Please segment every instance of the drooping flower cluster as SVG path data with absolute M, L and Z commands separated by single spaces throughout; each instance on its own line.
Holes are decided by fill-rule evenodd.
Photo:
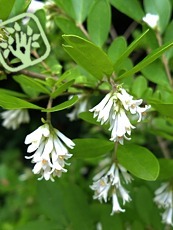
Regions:
M 93 198 L 93 199 L 97 199 L 101 202 L 103 201 L 107 203 L 108 199 L 112 198 L 112 211 L 111 215 L 112 215 L 117 212 L 125 212 L 125 209 L 121 208 L 119 201 L 121 199 L 124 206 L 126 202 L 130 202 L 131 200 L 130 196 L 129 196 L 128 192 L 122 184 L 126 184 L 130 183 L 133 178 L 131 176 L 124 167 L 119 164 L 117 164 L 113 163 L 111 167 L 107 172 L 106 168 L 99 173 L 93 178 L 93 184 L 89 187 L 95 192 Z
M 32 159 L 32 163 L 36 164 L 35 165 L 33 169 L 33 173 L 36 174 L 41 174 L 40 180 L 44 178 L 45 180 L 49 180 L 49 179 L 53 181 L 55 176 L 60 177 L 62 173 L 63 172 L 67 172 L 67 169 L 64 168 L 67 164 L 65 160 L 67 160 L 73 155 L 68 152 L 68 150 L 66 147 L 73 149 L 75 144 L 74 145 L 73 141 L 68 138 L 58 130 L 54 128 L 49 124 L 46 123 L 38 128 L 33 132 L 26 136 L 25 140 L 25 144 L 30 144 L 28 147 L 27 152 L 29 153 L 33 152 L 35 153 L 31 156 L 26 156 L 26 159 Z
M 154 200 L 158 206 L 160 208 L 164 208 L 165 210 L 162 214 L 162 222 L 173 226 L 173 189 L 171 185 L 167 182 L 164 182 L 155 192 L 155 196 Z
M 128 134 L 130 137 L 131 133 L 131 129 L 132 129 L 136 128 L 131 124 L 126 112 L 130 112 L 133 115 L 137 114 L 138 116 L 138 122 L 140 122 L 142 118 L 143 113 L 150 108 L 150 106 L 140 107 L 142 103 L 142 99 L 137 100 L 133 100 L 133 96 L 132 96 L 126 92 L 126 90 L 121 87 L 117 87 L 117 91 L 116 92 L 112 91 L 105 96 L 100 103 L 93 108 L 88 111 L 93 112 L 94 112 L 94 117 L 97 117 L 97 121 L 102 123 L 101 124 L 107 123 L 110 122 L 110 126 L 109 130 L 111 131 L 111 136 L 110 140 L 116 142 L 120 142 L 118 143 L 123 144 L 124 138 L 128 140 L 132 139 L 126 135 Z
M 19 109 L 15 110 L 11 110 L 5 111 L 1 113 L 1 116 L 3 120 L 2 125 L 3 126 L 8 129 L 13 129 L 13 130 L 17 129 L 20 125 L 20 124 L 25 123 L 29 123 L 30 119 L 29 115 L 28 110 L 24 109 Z

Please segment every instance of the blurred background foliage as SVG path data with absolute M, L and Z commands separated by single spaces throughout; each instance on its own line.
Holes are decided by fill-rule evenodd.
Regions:
M 110 216 L 111 204 L 102 204 L 92 200 L 92 192 L 89 187 L 97 165 L 105 156 L 94 158 L 81 159 L 74 156 L 71 160 L 71 164 L 68 168 L 68 172 L 54 182 L 37 181 L 37 177 L 32 174 L 32 165 L 24 157 L 26 153 L 26 147 L 24 143 L 25 136 L 39 126 L 45 114 L 34 110 L 29 110 L 31 122 L 14 131 L 10 131 L 0 126 L 0 230 L 35 230 L 39 229 L 46 230 L 85 230 L 99 229 L 97 223 L 101 222 L 103 230 L 121 229 L 144 230 L 154 230 L 171 229 L 165 228 L 161 221 L 160 211 L 153 202 L 153 193 L 161 181 L 149 182 L 135 178 L 133 185 L 130 190 L 133 202 L 127 205 L 126 212 Z M 156 0 L 152 1 L 146 0 L 130 0 L 126 1 L 118 0 L 56 0 L 49 2 L 45 1 L 44 9 L 37 9 L 36 1 L 32 1 L 34 7 L 30 9 L 30 0 L 14 0 L 6 1 L 0 0 L 0 13 L 4 12 L 0 17 L 4 20 L 10 17 L 20 14 L 28 9 L 38 17 L 43 27 L 51 46 L 51 54 L 44 62 L 26 69 L 38 74 L 42 73 L 56 76 L 69 70 L 69 79 L 75 78 L 75 84 L 80 86 L 84 81 L 86 88 L 86 94 L 89 98 L 92 106 L 103 97 L 96 93 L 92 100 L 89 90 L 97 84 L 97 79 L 81 67 L 75 64 L 70 57 L 64 50 L 62 46 L 65 42 L 61 35 L 66 34 L 74 34 L 88 39 L 106 51 L 113 62 L 119 57 L 123 50 L 143 32 L 147 27 L 142 21 L 142 17 L 148 12 L 159 14 L 162 39 L 163 44 L 172 41 L 173 30 L 172 13 L 172 7 L 173 1 L 165 0 Z M 163 90 L 170 87 L 160 59 L 142 70 L 138 77 L 131 76 L 120 81 L 129 88 L 133 95 L 149 102 L 154 98 L 172 101 L 172 95 Z M 166 138 L 166 145 L 172 150 L 173 130 L 173 120 L 168 117 L 165 123 L 165 117 L 154 111 L 156 115 L 152 122 L 148 117 L 145 125 L 139 126 L 133 134 L 132 142 L 142 145 L 150 149 L 158 158 L 162 157 L 162 151 L 159 138 Z M 61 130 L 72 139 L 77 138 L 104 138 L 110 136 L 106 131 L 102 132 L 103 127 L 96 127 L 80 119 L 70 122 L 66 115 L 67 110 L 52 114 L 52 122 L 55 128 Z M 144 38 L 122 65 L 117 71 L 121 76 L 121 71 L 128 70 L 144 58 L 146 54 L 159 47 L 154 31 L 150 30 Z M 39 95 L 33 90 L 18 84 L 13 76 L 25 73 L 8 73 L 2 68 L 0 74 L 0 87 L 28 94 L 34 98 Z M 173 47 L 165 53 L 171 70 L 173 70 Z M 38 106 L 46 107 L 47 97 L 35 102 Z M 68 94 L 54 100 L 55 105 L 68 99 Z M 170 176 L 173 176 L 173 171 L 169 171 Z M 151 129 L 148 132 L 148 121 Z

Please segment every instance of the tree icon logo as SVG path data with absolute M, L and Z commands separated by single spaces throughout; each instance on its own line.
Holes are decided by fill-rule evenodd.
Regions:
M 46 36 L 38 19 L 36 16 L 30 13 L 24 13 L 17 16 L 6 21 L 0 23 L 0 33 L 3 32 L 3 36 L 0 36 L 0 61 L 4 68 L 11 72 L 15 72 L 25 68 L 36 64 L 42 61 L 49 55 L 50 51 L 50 46 Z M 40 56 L 36 58 L 33 54 L 35 50 Z M 27 25 L 23 22 L 26 18 L 29 19 Z

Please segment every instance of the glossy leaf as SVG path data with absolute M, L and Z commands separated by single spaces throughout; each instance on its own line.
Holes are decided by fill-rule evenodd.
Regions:
M 139 21 L 144 15 L 144 13 L 140 4 L 138 0 L 130 0 L 126 1 L 118 0 L 110 0 L 110 3 L 117 9 L 128 16 L 134 19 L 135 20 Z
M 63 33 L 68 34 L 72 34 L 77 35 L 81 37 L 86 38 L 86 36 L 84 34 L 77 26 L 74 22 L 74 21 L 71 20 L 67 18 L 61 17 L 57 17 L 55 21 L 56 25 L 61 29 Z
M 78 186 L 74 183 L 69 182 L 64 184 L 61 180 L 57 183 L 55 183 L 42 181 L 39 186 L 38 199 L 40 208 L 42 213 L 46 214 L 48 218 L 55 221 L 55 223 L 59 223 L 62 227 L 54 229 L 70 229 L 81 230 L 81 229 L 85 230 L 92 229 L 92 221 L 93 221 L 89 206 L 84 191 Z
M 23 88 L 27 90 L 27 92 L 31 90 L 32 92 L 33 88 L 35 92 L 41 93 L 50 94 L 50 92 L 44 85 L 43 86 L 44 82 L 45 81 L 41 81 L 43 82 L 43 84 L 42 84 L 37 81 L 37 79 L 33 79 L 24 75 L 18 75 L 20 76 L 15 76 L 13 77 L 15 81 L 19 83 Z
M 99 46 L 102 47 L 102 46 L 105 42 L 107 39 L 110 28 L 111 22 L 111 13 L 110 6 L 107 0 L 97 0 L 93 6 L 88 16 L 87 26 L 89 34 L 90 37 L 93 42 Z M 106 15 L 106 17 L 103 16 Z
M 124 53 L 125 52 L 127 48 L 127 44 L 125 38 L 123 37 L 117 37 L 111 44 L 108 50 L 108 55 L 112 62 L 114 63 L 121 57 L 122 53 Z
M 64 40 L 66 41 L 68 45 L 63 45 L 64 48 L 67 53 L 73 58 L 76 63 L 80 65 L 84 68 L 96 78 L 101 80 L 105 75 L 109 76 L 112 74 L 113 70 L 113 65 L 112 63 L 106 54 L 98 47 L 92 43 L 80 37 L 72 35 L 63 35 Z
M 133 83 L 132 88 L 132 94 L 133 94 L 138 98 L 142 98 L 143 93 L 144 93 L 147 88 L 147 80 L 142 76 L 140 76 L 136 78 Z
M 75 20 L 77 24 L 82 24 L 86 18 L 86 17 L 88 14 L 90 10 L 91 6 L 93 2 L 93 0 L 71 0 L 72 2 L 72 3 L 74 10 L 75 16 Z
M 163 54 L 165 51 L 173 46 L 173 42 L 166 44 L 160 47 L 153 51 L 146 57 L 140 62 L 130 70 L 121 75 L 117 78 L 118 80 L 130 76 L 139 71 L 150 64 Z
M 159 103 L 150 103 L 152 107 L 153 107 L 163 115 L 170 117 L 173 117 L 173 104 L 169 104 Z
M 161 31 L 162 32 L 163 32 L 168 24 L 169 20 L 170 20 L 171 12 L 171 4 L 169 0 L 151 0 L 153 1 L 148 0 L 144 0 L 144 6 L 146 13 L 156 14 L 159 15 L 159 27 Z
M 129 144 L 128 145 L 120 146 L 118 147 L 117 156 L 119 163 L 123 165 L 127 170 L 137 177 L 142 179 L 152 181 L 157 179 L 159 172 L 159 164 L 157 159 L 148 149 L 137 145 Z
M 168 180 L 172 178 L 173 176 L 173 160 L 171 159 L 159 159 L 160 169 L 160 171 L 158 179 L 161 180 Z
M 32 0 L 18 0 L 14 1 L 14 4 L 12 10 L 10 14 L 10 18 L 14 17 L 22 13 L 26 10 L 29 5 L 31 1 Z M 11 1 L 7 1 L 5 2 L 9 2 Z
M 74 80 L 72 80 L 63 84 L 59 87 L 58 87 L 56 91 L 51 94 L 51 97 L 54 98 L 55 98 L 62 93 L 68 89 L 74 82 Z
M 152 82 L 157 84 L 160 85 L 165 86 L 169 86 L 169 83 L 168 78 L 166 74 L 165 70 L 160 60 L 156 60 L 156 61 L 152 63 L 143 69 L 141 71 L 146 78 Z
M 135 49 L 140 43 L 145 36 L 146 36 L 149 31 L 150 30 L 147 30 L 145 31 L 130 44 L 125 51 L 121 53 L 121 55 L 118 59 L 114 64 L 115 69 L 118 68 L 118 67 L 124 59 L 128 57 Z
M 0 96 L 0 106 L 6 109 L 22 109 L 26 108 L 35 109 L 42 109 L 42 108 L 38 106 L 26 101 L 16 97 L 12 96 L 9 95 L 5 93 L 1 93 Z
M 84 139 L 75 139 L 73 140 L 76 145 L 75 148 L 70 151 L 75 157 L 80 158 L 95 158 L 99 156 L 104 155 L 108 153 L 114 148 L 114 144 L 113 142 L 102 139 L 90 138 L 86 138 Z
M 96 118 L 93 118 L 93 113 L 89 112 L 83 112 L 79 114 L 78 117 L 87 122 L 95 125 L 99 125 L 99 122 L 96 121 Z
M 49 109 L 43 109 L 42 112 L 54 112 L 62 110 L 68 108 L 72 106 L 78 101 L 78 97 L 77 96 L 73 96 L 71 99 L 60 104 Z
M 5 1 L 7 0 L 0 0 L 0 19 L 3 20 L 7 20 L 9 16 L 15 2 L 15 0 L 11 0 Z

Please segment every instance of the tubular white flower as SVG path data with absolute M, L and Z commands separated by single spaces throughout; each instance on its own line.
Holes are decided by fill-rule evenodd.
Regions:
M 1 116 L 3 120 L 2 125 L 3 126 L 8 129 L 12 129 L 14 130 L 18 128 L 22 123 L 29 123 L 30 120 L 28 110 L 24 109 L 18 109 L 16 110 L 11 110 L 5 111 L 1 113 Z
M 38 128 L 33 132 L 27 135 L 25 139 L 25 144 L 30 144 L 28 147 L 27 152 L 30 153 L 35 151 L 35 153 L 34 154 L 30 156 L 26 156 L 26 159 L 32 159 L 32 161 L 31 162 L 35 164 L 33 171 L 34 174 L 41 174 L 40 180 L 44 178 L 46 180 L 50 180 L 54 181 L 54 177 L 56 176 L 60 177 L 62 173 L 63 172 L 67 172 L 67 169 L 64 168 L 67 163 L 66 162 L 72 155 L 71 153 L 70 155 L 66 146 L 72 149 L 75 145 L 72 141 L 59 131 L 50 125 L 46 123 Z M 61 141 L 62 139 L 63 143 Z
M 107 202 L 108 198 L 112 198 L 112 206 L 113 204 L 111 216 L 112 215 L 116 212 L 124 212 L 125 210 L 121 208 L 120 204 L 119 203 L 119 199 L 122 199 L 123 203 L 124 206 L 126 202 L 130 202 L 131 200 L 127 190 L 122 186 L 122 182 L 126 184 L 130 182 L 128 172 L 122 176 L 119 174 L 122 174 L 122 168 L 123 170 L 123 174 L 125 170 L 121 165 L 113 163 L 109 170 L 106 172 L 103 170 L 96 175 L 93 179 L 94 180 L 93 184 L 89 187 L 93 190 L 94 190 L 94 194 L 93 199 L 98 199 L 101 203 L 102 201 Z M 104 171 L 104 176 L 103 174 Z
M 93 112 L 94 112 L 94 118 L 97 117 L 97 121 L 101 123 L 101 125 L 108 123 L 110 124 L 109 130 L 111 131 L 111 136 L 110 140 L 122 144 L 124 143 L 124 139 L 128 140 L 132 139 L 129 137 L 131 134 L 131 130 L 135 128 L 130 122 L 130 121 L 126 113 L 130 113 L 133 115 L 138 115 L 138 121 L 139 123 L 142 119 L 142 115 L 151 107 L 146 105 L 144 108 L 140 107 L 141 104 L 143 100 L 142 99 L 136 100 L 134 100 L 132 95 L 128 94 L 125 89 L 124 90 L 121 86 L 117 86 L 117 91 L 112 91 L 105 96 L 100 103 L 88 111 Z
M 147 13 L 142 19 L 150 28 L 155 29 L 159 27 L 159 15 L 155 14 Z
M 154 202 L 158 205 L 159 208 L 164 208 L 165 210 L 162 214 L 162 222 L 173 226 L 173 190 L 172 185 L 166 182 L 162 184 L 155 192 Z
M 110 140 L 115 142 L 120 142 L 121 138 L 122 137 L 126 139 L 128 139 L 127 135 L 126 137 L 126 132 L 129 135 L 131 135 L 131 129 L 133 129 L 135 128 L 130 122 L 124 110 L 122 109 L 121 108 L 119 112 L 115 118 L 113 119 L 111 119 L 111 125 L 109 129 L 110 130 L 112 130 L 111 135 L 111 136 Z

